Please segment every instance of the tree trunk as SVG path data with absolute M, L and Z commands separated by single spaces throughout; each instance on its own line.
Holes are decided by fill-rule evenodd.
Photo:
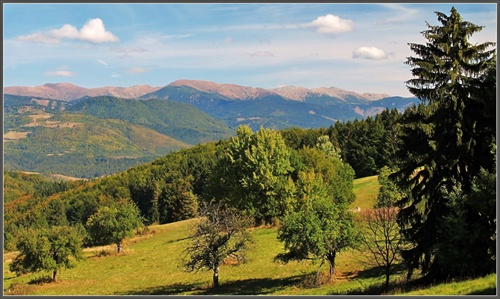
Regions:
M 390 271 L 390 267 L 388 264 L 386 267 L 386 277 L 385 286 L 385 290 L 388 291 L 389 287 Z
M 327 255 L 327 259 L 329 263 L 330 268 L 329 271 L 329 276 L 330 282 L 336 281 L 335 280 L 335 263 L 336 251 L 333 251 Z
M 219 285 L 219 267 L 218 265 L 214 268 L 213 277 L 213 288 L 217 288 Z
M 117 243 L 117 252 L 120 253 L 121 251 L 121 242 L 119 243 Z
M 53 282 L 57 282 L 57 269 L 55 270 L 53 270 L 53 276 L 52 280 Z

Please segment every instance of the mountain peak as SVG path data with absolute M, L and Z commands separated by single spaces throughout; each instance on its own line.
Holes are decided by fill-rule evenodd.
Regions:
M 227 97 L 231 99 L 254 99 L 262 96 L 274 94 L 274 93 L 268 90 L 261 88 L 257 88 L 237 85 L 235 84 L 221 84 L 209 81 L 197 80 L 189 80 L 183 79 L 172 82 L 169 86 L 186 86 L 191 87 L 198 90 L 211 93 L 217 93 Z
M 300 101 L 305 101 L 307 95 L 312 94 L 311 90 L 303 87 L 291 86 L 281 86 L 283 87 L 279 87 L 272 89 L 272 91 L 283 97 L 293 100 Z

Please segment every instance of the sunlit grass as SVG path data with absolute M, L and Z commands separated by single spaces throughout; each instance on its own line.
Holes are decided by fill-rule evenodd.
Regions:
M 354 187 L 353 189 L 356 196 L 356 200 L 351 204 L 350 208 L 360 207 L 361 210 L 370 209 L 375 205 L 379 190 L 380 186 L 378 182 L 378 178 L 376 175 L 368 177 L 361 178 L 354 180 Z
M 4 253 L 4 293 L 9 294 L 13 289 L 15 294 L 44 295 L 205 295 L 212 294 L 235 295 L 335 295 L 384 294 L 381 286 L 384 281 L 383 272 L 378 268 L 366 263 L 367 252 L 356 250 L 347 250 L 339 253 L 336 260 L 336 281 L 316 286 L 313 282 L 320 264 L 307 261 L 284 264 L 273 261 L 274 257 L 283 250 L 283 244 L 277 241 L 277 228 L 261 227 L 250 229 L 254 240 L 247 253 L 247 261 L 239 265 L 227 264 L 220 267 L 220 287 L 215 290 L 211 288 L 212 280 L 212 272 L 187 273 L 182 270 L 181 259 L 183 252 L 189 242 L 190 230 L 197 220 L 193 219 L 164 225 L 149 226 L 149 234 L 126 240 L 123 253 L 116 254 L 116 246 L 109 246 L 86 249 L 84 254 L 85 259 L 77 263 L 75 268 L 63 270 L 59 276 L 61 281 L 54 283 L 33 283 L 34 280 L 40 280 L 51 273 L 37 273 L 16 277 L 14 273 L 8 272 L 8 265 L 16 253 Z M 469 283 L 461 282 L 449 287 L 439 286 L 412 292 L 407 294 L 474 294 L 489 293 L 496 290 L 496 274 L 485 278 Z M 378 184 L 375 176 L 354 181 L 357 199 L 354 205 L 369 209 L 374 203 L 370 203 L 378 191 Z M 395 284 L 403 280 L 404 273 L 401 268 L 391 278 L 391 282 Z M 327 265 L 323 265 L 321 270 L 324 274 L 328 271 Z
M 403 294 L 405 295 L 446 295 L 450 294 L 459 295 L 496 295 L 496 283 L 497 279 L 496 274 L 491 274 L 484 277 L 464 281 L 460 281 L 440 284 L 422 289 L 416 290 L 409 292 Z

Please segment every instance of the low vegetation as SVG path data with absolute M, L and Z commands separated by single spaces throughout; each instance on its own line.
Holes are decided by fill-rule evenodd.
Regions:
M 391 288 L 386 292 L 383 287 L 385 280 L 383 269 L 367 264 L 362 257 L 369 253 L 359 250 L 351 250 L 340 252 L 337 258 L 335 282 L 318 285 L 316 279 L 319 263 L 314 264 L 309 261 L 291 262 L 286 264 L 274 262 L 274 257 L 283 251 L 283 244 L 278 241 L 276 228 L 262 226 L 249 230 L 252 240 L 244 261 L 241 265 L 232 259 L 225 260 L 221 266 L 220 287 L 216 290 L 212 289 L 213 279 L 209 272 L 188 273 L 182 270 L 182 253 L 191 241 L 189 237 L 197 222 L 196 218 L 162 225 L 151 225 L 133 237 L 124 240 L 122 253 L 118 254 L 115 246 L 103 246 L 86 248 L 83 253 L 84 259 L 80 261 L 75 261 L 75 267 L 61 270 L 58 283 L 49 283 L 51 272 L 43 272 L 16 277 L 15 273 L 9 271 L 8 266 L 16 255 L 16 252 L 5 252 L 4 257 L 4 294 L 35 295 L 204 295 L 222 294 L 231 295 L 237 294 L 250 295 L 305 295 L 388 294 L 428 295 L 441 294 L 445 295 L 462 294 L 496 294 L 496 274 L 473 280 L 429 287 L 403 287 L 404 271 L 400 264 L 396 265 L 394 273 L 391 277 Z M 377 177 L 355 179 L 355 186 L 359 182 L 370 182 L 367 187 L 358 189 L 356 194 L 365 192 L 373 186 L 377 186 Z M 321 278 L 324 282 L 328 269 L 325 264 L 321 269 Z

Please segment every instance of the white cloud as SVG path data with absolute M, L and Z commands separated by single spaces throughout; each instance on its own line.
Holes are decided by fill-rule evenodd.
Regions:
M 79 39 L 85 41 L 95 43 L 116 42 L 120 39 L 110 32 L 105 30 L 104 22 L 99 18 L 95 18 L 88 21 L 82 28 L 79 32 Z
M 107 67 L 108 65 L 106 62 L 100 59 L 97 59 L 97 63 L 98 62 Z
M 58 70 L 52 71 L 48 71 L 44 73 L 44 76 L 52 76 L 67 77 L 71 77 L 76 75 L 75 73 L 67 70 L 63 67 Z
M 69 24 L 65 24 L 60 28 L 47 31 L 37 32 L 29 35 L 19 36 L 17 39 L 21 41 L 29 41 L 50 44 L 58 44 L 64 39 L 75 39 L 87 42 L 94 43 L 116 42 L 119 41 L 118 37 L 106 30 L 103 21 L 98 18 L 88 20 L 78 32 L 77 28 Z
M 316 31 L 319 33 L 328 34 L 334 34 L 353 31 L 354 27 L 353 21 L 349 19 L 343 19 L 337 16 L 330 14 L 326 14 L 328 15 L 318 17 L 313 21 L 305 25 L 305 27 L 316 27 Z
M 352 57 L 355 59 L 361 59 L 378 60 L 387 58 L 387 56 L 384 50 L 371 46 L 367 47 L 363 46 L 353 51 Z

